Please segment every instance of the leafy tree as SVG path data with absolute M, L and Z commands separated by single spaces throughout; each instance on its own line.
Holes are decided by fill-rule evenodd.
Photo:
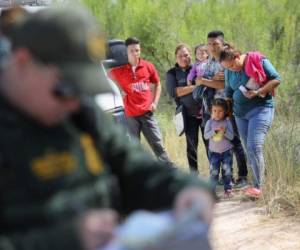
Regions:
M 219 29 L 224 31 L 226 40 L 234 43 L 241 51 L 260 50 L 269 58 L 282 75 L 283 83 L 279 90 L 284 100 L 292 96 L 294 100 L 299 100 L 300 90 L 299 78 L 300 60 L 300 6 L 297 0 L 251 0 L 189 0 L 185 1 L 179 0 L 91 0 L 81 0 L 81 2 L 88 6 L 104 25 L 108 37 L 124 39 L 129 36 L 136 36 L 141 40 L 143 49 L 143 56 L 154 63 L 163 79 L 165 71 L 174 64 L 174 49 L 179 42 L 185 42 L 193 47 L 199 43 L 205 43 L 207 33 L 212 30 Z

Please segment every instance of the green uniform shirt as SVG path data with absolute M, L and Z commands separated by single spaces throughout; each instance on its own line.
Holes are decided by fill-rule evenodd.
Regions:
M 2 98 L 0 98 L 0 201 L 1 205 L 0 216 L 0 249 L 39 249 L 70 249 L 75 250 L 81 248 L 74 230 L 72 219 L 88 208 L 112 207 L 125 214 L 137 209 L 144 209 L 157 210 L 171 207 L 176 193 L 184 187 L 190 185 L 209 187 L 197 178 L 172 169 L 156 161 L 141 149 L 140 145 L 136 142 L 129 142 L 122 131 L 101 111 L 95 108 L 93 123 L 97 136 L 96 140 L 92 139 L 91 133 L 79 129 L 70 120 L 56 127 L 46 128 L 18 112 Z

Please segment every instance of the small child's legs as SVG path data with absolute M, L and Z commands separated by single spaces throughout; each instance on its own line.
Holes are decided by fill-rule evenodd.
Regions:
M 211 152 L 209 153 L 210 169 L 210 178 L 213 185 L 214 191 L 216 188 L 216 186 L 218 181 L 220 169 L 221 163 L 221 158 L 219 153 Z
M 201 86 L 196 86 L 193 91 L 192 93 L 193 97 L 193 98 L 197 103 L 202 105 L 203 94 L 206 88 L 205 86 L 199 85 Z
M 224 176 L 223 174 L 224 184 L 224 189 L 225 191 L 230 189 L 232 188 L 231 184 L 232 174 L 232 165 L 233 161 L 232 152 L 233 151 L 229 150 L 222 153 L 223 157 L 222 162 L 222 169 Z
M 223 179 L 224 183 L 224 189 L 225 191 L 231 189 L 231 183 L 232 169 L 231 171 L 232 165 L 232 152 L 233 151 L 229 150 L 222 153 L 210 152 L 210 178 L 213 184 L 214 190 L 215 190 L 218 181 L 220 169 L 220 168 L 222 164 L 222 169 L 224 173 Z
M 212 100 L 213 102 L 216 91 L 215 89 L 208 87 L 207 87 L 203 96 L 203 97 L 205 100 L 205 105 L 208 111 L 211 110 L 212 104 Z
M 192 94 L 193 98 L 197 103 L 199 106 L 199 110 L 197 116 L 199 119 L 203 117 L 202 102 L 202 96 L 205 89 L 205 87 L 203 86 L 196 86 L 193 91 Z

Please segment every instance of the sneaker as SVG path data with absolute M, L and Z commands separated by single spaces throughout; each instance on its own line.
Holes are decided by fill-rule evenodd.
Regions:
M 232 188 L 235 184 L 235 180 L 234 177 L 231 177 L 231 179 L 230 184 Z
M 234 186 L 235 188 L 240 189 L 244 188 L 248 186 L 247 180 L 242 178 L 241 178 L 237 179 L 237 180 Z
M 260 197 L 262 193 L 260 189 L 252 187 L 251 188 L 247 188 L 245 191 L 245 195 L 246 195 L 253 198 L 258 198 Z
M 225 189 L 224 196 L 226 198 L 232 198 L 233 196 L 233 190 L 231 189 L 227 189 L 226 191 Z

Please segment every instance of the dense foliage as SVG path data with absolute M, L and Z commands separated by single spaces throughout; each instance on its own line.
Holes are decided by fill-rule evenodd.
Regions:
M 210 31 L 216 29 L 224 30 L 227 42 L 233 42 L 241 51 L 254 50 L 259 50 L 269 57 L 274 65 L 281 73 L 283 80 L 280 99 L 284 104 L 295 104 L 300 95 L 300 85 L 298 80 L 300 75 L 300 6 L 297 0 L 254 0 L 250 1 L 246 0 L 168 0 L 81 0 L 84 4 L 88 6 L 104 25 L 108 37 L 124 39 L 129 36 L 135 36 L 141 39 L 143 47 L 143 56 L 153 62 L 157 67 L 162 77 L 166 71 L 174 62 L 174 48 L 178 42 L 185 42 L 192 46 L 206 42 L 206 34 Z M 300 103 L 296 113 L 300 113 Z

